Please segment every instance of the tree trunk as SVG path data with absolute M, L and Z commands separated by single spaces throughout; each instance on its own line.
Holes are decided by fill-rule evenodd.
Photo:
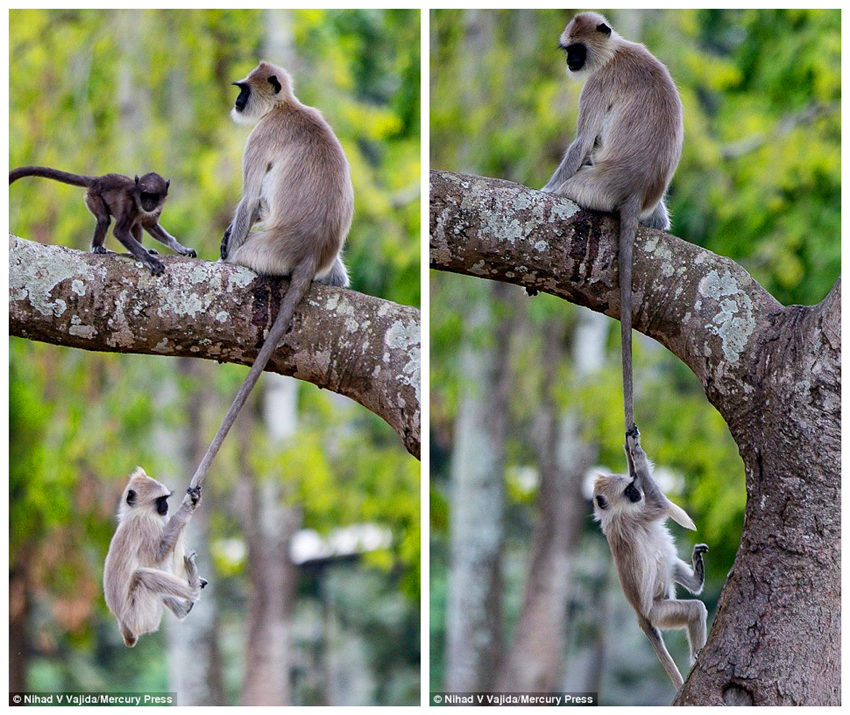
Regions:
M 635 329 L 653 337 L 679 357 L 698 376 L 709 399 L 726 421 L 743 457 L 746 475 L 747 505 L 741 544 L 721 598 L 709 639 L 676 701 L 682 704 L 838 704 L 840 700 L 840 284 L 816 307 L 781 306 L 735 262 L 658 231 L 640 228 L 635 241 L 633 283 Z M 498 180 L 432 171 L 431 194 L 431 266 L 536 288 L 617 317 L 617 222 L 598 212 L 581 210 L 570 201 Z
M 249 518 L 245 521 L 248 540 L 248 569 L 251 586 L 248 639 L 246 647 L 245 674 L 242 698 L 242 705 L 292 705 L 290 672 L 292 656 L 292 617 L 299 573 L 290 558 L 291 541 L 301 524 L 301 514 L 297 507 L 288 506 L 284 497 L 284 488 L 277 473 L 258 474 L 250 464 L 250 458 L 243 452 L 241 460 L 244 472 L 251 480 Z M 293 438 L 297 427 L 297 383 L 290 378 L 269 375 L 264 388 L 264 412 L 269 417 L 266 428 L 271 440 L 278 442 Z M 247 444 L 244 424 L 241 439 Z
M 284 487 L 278 474 L 258 474 L 252 492 L 252 509 L 256 518 L 249 542 L 249 558 L 253 594 L 250 617 L 249 650 L 254 652 L 253 660 L 263 659 L 260 671 L 246 678 L 243 704 L 250 705 L 292 704 L 290 671 L 292 663 L 292 617 L 299 573 L 290 556 L 291 540 L 302 523 L 299 509 L 284 503 Z M 262 393 L 263 425 L 271 443 L 280 445 L 294 438 L 297 431 L 297 383 L 289 377 L 275 376 L 265 382 Z M 281 57 L 290 63 L 296 61 L 297 54 L 294 49 L 290 11 L 266 10 L 264 14 L 265 35 L 262 49 L 267 57 Z
M 680 704 L 840 705 L 840 361 L 840 286 L 838 282 L 822 304 L 812 307 L 793 306 L 781 310 L 764 330 L 748 372 L 754 392 L 745 409 L 736 408 L 731 394 L 723 396 L 724 415 L 745 462 L 748 498 L 741 544 L 721 597 L 710 638 L 675 703 Z
M 118 147 L 118 166 L 125 167 L 113 170 L 133 177 L 134 173 L 143 174 L 137 166 L 140 156 L 144 156 L 145 132 L 149 125 L 148 108 L 153 104 L 147 84 L 136 81 L 138 71 L 148 66 L 151 61 L 140 34 L 135 30 L 144 23 L 142 9 L 112 11 L 115 36 L 121 38 L 119 67 L 116 73 L 116 104 L 119 114 L 119 122 L 123 138 Z
M 500 565 L 503 536 L 504 485 L 504 452 L 507 433 L 508 389 L 507 348 L 512 331 L 508 320 L 493 321 L 506 299 L 506 286 L 488 286 L 471 308 L 467 320 L 468 330 L 460 353 L 462 390 L 456 423 L 451 477 L 452 483 L 450 530 L 450 567 L 447 612 L 445 689 L 453 692 L 486 690 L 492 687 L 501 647 Z M 490 349 L 481 349 L 482 335 L 493 334 L 504 352 L 498 354 Z
M 26 555 L 30 549 L 18 549 L 18 564 L 10 566 L 9 583 L 9 684 L 10 692 L 20 692 L 28 690 L 27 677 L 30 645 L 27 635 L 31 603 L 26 569 L 27 565 Z
M 201 604 L 193 609 L 189 617 L 179 623 L 170 618 L 168 628 L 170 688 L 177 693 L 177 705 L 225 705 L 222 664 L 218 640 L 218 612 L 215 596 L 217 587 L 210 550 L 210 512 L 213 501 L 207 494 L 201 506 L 194 514 L 187 531 L 186 548 L 196 552 L 200 574 L 209 581 L 202 594 Z M 182 358 L 178 360 L 178 374 L 196 384 L 191 389 L 183 407 L 187 421 L 186 428 L 178 435 L 182 448 L 179 457 L 183 474 L 190 475 L 202 458 L 207 446 L 207 432 L 204 427 L 203 415 L 210 403 L 209 392 L 201 389 L 202 383 L 210 378 L 210 366 L 192 359 Z M 164 440 L 158 439 L 157 444 L 163 444 Z
M 558 689 L 565 658 L 567 603 L 571 587 L 571 570 L 573 554 L 586 517 L 586 505 L 581 486 L 585 471 L 593 463 L 595 449 L 581 441 L 578 432 L 579 420 L 572 409 L 560 411 L 554 399 L 558 380 L 558 370 L 565 358 L 564 320 L 553 320 L 546 326 L 542 359 L 544 374 L 537 419 L 534 426 L 535 444 L 539 457 L 540 485 L 537 498 L 538 520 L 522 608 L 512 645 L 506 654 L 497 687 L 502 691 L 548 692 Z M 575 375 L 579 381 L 601 365 L 607 326 L 594 330 L 599 317 L 589 311 L 581 311 L 573 338 Z

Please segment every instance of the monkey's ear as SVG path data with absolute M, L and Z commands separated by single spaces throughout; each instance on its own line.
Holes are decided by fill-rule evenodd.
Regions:
M 268 76 L 268 82 L 272 85 L 275 94 L 279 93 L 282 87 L 282 86 L 278 79 L 275 75 Z
M 137 499 L 137 495 L 135 490 L 130 489 L 127 494 L 126 503 L 131 507 L 135 505 Z
M 139 184 L 139 179 L 138 175 L 135 175 L 135 185 L 138 186 Z
M 596 26 L 596 30 L 609 37 L 611 33 L 611 28 L 603 22 Z

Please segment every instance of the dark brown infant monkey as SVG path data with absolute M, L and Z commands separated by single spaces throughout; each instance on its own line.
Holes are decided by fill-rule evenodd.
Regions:
M 73 174 L 47 167 L 33 166 L 24 166 L 9 172 L 9 184 L 23 177 L 32 176 L 51 179 L 64 183 L 86 188 L 85 203 L 97 220 L 92 242 L 92 251 L 96 253 L 108 253 L 103 244 L 112 218 L 116 219 L 113 234 L 136 259 L 142 262 L 154 275 L 161 274 L 165 269 L 164 264 L 155 257 L 156 251 L 145 249 L 141 243 L 143 229 L 156 239 L 179 254 L 193 257 L 197 255 L 195 250 L 182 245 L 158 223 L 170 184 L 158 174 L 152 172 L 133 179 L 119 174 L 108 174 L 98 177 Z

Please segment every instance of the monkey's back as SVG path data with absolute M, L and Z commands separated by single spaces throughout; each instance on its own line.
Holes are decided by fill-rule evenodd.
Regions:
M 622 185 L 623 198 L 637 185 L 643 188 L 643 209 L 653 206 L 662 198 L 679 162 L 684 136 L 681 99 L 667 68 L 642 45 L 622 40 L 613 58 L 590 77 L 582 91 L 582 98 L 599 92 L 600 101 L 609 104 L 602 129 L 597 139 L 598 143 L 591 156 L 594 168 L 610 177 L 611 186 Z
M 353 214 L 353 193 L 349 165 L 341 145 L 331 129 L 317 110 L 307 106 L 286 104 L 270 112 L 261 119 L 249 137 L 244 156 L 244 167 L 250 166 L 255 154 L 276 156 L 269 163 L 262 183 L 263 209 L 259 228 L 245 242 L 253 244 L 251 251 L 264 250 L 278 254 L 279 261 L 292 267 L 304 257 L 313 254 L 318 256 L 317 271 L 330 267 L 341 249 L 350 226 Z
M 132 195 L 134 181 L 125 175 L 111 173 L 94 178 L 87 190 L 87 195 L 101 198 L 110 216 L 119 216 L 124 213 L 131 213 L 121 210 L 125 206 L 131 206 L 135 208 Z

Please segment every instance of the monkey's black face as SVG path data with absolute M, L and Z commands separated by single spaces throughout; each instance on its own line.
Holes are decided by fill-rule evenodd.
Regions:
M 235 82 L 232 84 L 240 88 L 240 92 L 234 104 L 236 112 L 242 112 L 245 108 L 248 102 L 250 95 L 250 88 L 248 84 L 243 82 Z
M 158 174 L 152 172 L 144 175 L 141 179 L 137 176 L 135 179 L 135 190 L 138 197 L 138 203 L 141 209 L 146 212 L 153 212 L 165 201 L 170 183 Z
M 169 507 L 167 501 L 170 495 L 166 495 L 168 496 L 163 496 L 156 499 L 156 509 L 159 515 L 163 516 L 167 515 Z
M 566 60 L 569 70 L 574 72 L 582 69 L 585 64 L 587 56 L 587 47 L 582 43 L 573 43 L 561 48 L 566 52 Z
M 629 483 L 624 491 L 624 495 L 633 503 L 636 503 L 640 501 L 642 497 L 640 491 L 634 486 L 634 482 Z
M 162 197 L 159 193 L 141 192 L 140 195 L 140 203 L 144 211 L 151 212 L 155 210 L 159 205 Z

